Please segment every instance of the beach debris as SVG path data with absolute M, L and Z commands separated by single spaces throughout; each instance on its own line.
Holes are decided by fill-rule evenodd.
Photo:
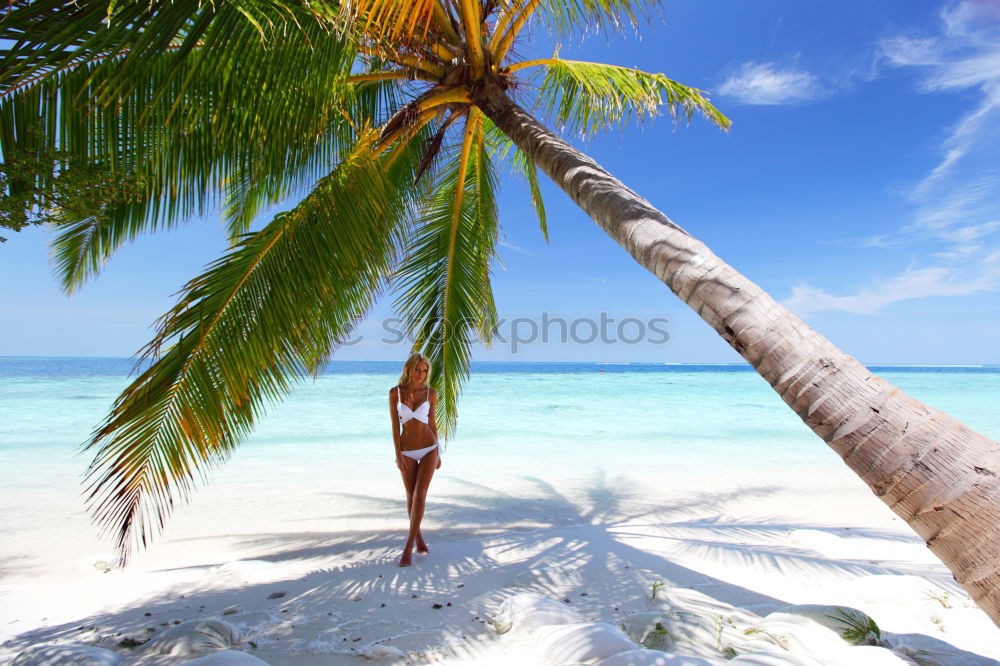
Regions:
M 267 662 L 259 658 L 241 651 L 235 650 L 223 650 L 216 652 L 183 662 L 177 666 L 268 666 Z
M 10 666 L 115 666 L 123 660 L 122 656 L 110 650 L 91 646 L 79 645 L 37 645 L 20 652 Z
M 433 609 L 440 609 L 443 607 L 442 604 L 438 603 L 434 603 L 432 606 Z
M 356 595 L 353 597 L 353 601 L 358 602 L 358 601 L 362 601 L 362 596 L 358 595 Z
M 117 646 L 122 648 L 131 649 L 142 645 L 146 643 L 148 639 L 135 639 L 130 637 L 126 637 L 117 643 Z
M 769 643 L 790 651 L 818 656 L 838 653 L 851 644 L 842 638 L 838 632 L 806 616 L 776 611 L 768 615 L 760 622 L 745 631 L 750 638 L 750 653 L 764 647 Z
M 359 651 L 360 655 L 370 660 L 397 659 L 403 658 L 405 655 L 402 650 L 393 646 L 389 646 L 380 644 L 372 644 L 363 648 Z
M 93 568 L 104 573 L 111 572 L 112 566 L 110 562 L 106 560 L 96 560 L 92 565 Z
M 733 631 L 720 614 L 672 609 L 637 613 L 627 616 L 624 620 L 625 631 L 630 637 L 650 649 L 669 650 L 687 655 L 708 658 L 717 658 L 723 655 L 723 644 L 734 642 L 728 634 Z
M 519 632 L 530 632 L 542 626 L 576 623 L 582 622 L 584 618 L 575 610 L 567 607 L 563 604 L 535 593 L 522 593 L 511 596 L 502 602 L 494 619 L 494 623 L 498 633 L 505 633 L 513 629 Z
M 233 605 L 234 606 L 230 606 L 223 611 L 222 615 L 226 616 L 236 614 L 240 611 L 237 606 Z
M 580 623 L 544 626 L 537 629 L 531 634 L 531 644 L 533 652 L 539 657 L 555 663 L 569 664 L 582 663 L 595 663 L 622 652 L 641 648 L 641 646 L 630 639 L 619 628 L 604 622 L 583 622 Z
M 853 607 L 829 605 L 790 605 L 777 610 L 766 617 L 770 618 L 782 614 L 797 615 L 808 618 L 834 631 L 841 636 L 844 640 L 853 645 L 880 645 L 881 631 L 873 619 L 863 612 Z
M 226 621 L 215 619 L 205 619 L 185 622 L 169 629 L 150 641 L 144 648 L 144 653 L 175 656 L 186 656 L 226 649 L 238 645 L 242 639 L 242 632 L 234 625 Z
M 285 592 L 275 592 L 269 595 L 268 595 L 267 599 L 270 600 L 277 599 L 285 597 L 287 593 Z
M 626 634 L 633 640 L 647 648 L 664 651 L 668 650 L 672 642 L 670 632 L 663 623 L 668 621 L 663 611 L 649 611 L 629 615 L 624 619 L 623 628 Z

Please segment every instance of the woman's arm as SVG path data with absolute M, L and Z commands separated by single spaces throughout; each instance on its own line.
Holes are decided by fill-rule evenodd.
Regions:
M 402 470 L 402 459 L 400 437 L 400 430 L 397 406 L 398 396 L 398 388 L 392 388 L 389 393 L 389 408 L 396 462 L 398 467 Z
M 434 436 L 435 443 L 439 442 L 439 436 L 436 423 L 436 410 L 437 396 L 436 391 L 432 390 L 429 394 L 429 399 L 430 405 L 429 412 L 428 425 Z
M 429 413 L 428 424 L 434 436 L 434 440 L 438 445 L 437 453 L 438 457 L 436 468 L 440 468 L 441 466 L 442 454 L 436 422 L 436 415 L 435 411 L 437 400 L 437 395 L 435 391 L 431 391 L 429 395 L 429 400 L 430 404 Z

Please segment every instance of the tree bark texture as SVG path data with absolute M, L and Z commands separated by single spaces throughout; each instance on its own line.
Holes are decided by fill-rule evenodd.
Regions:
M 553 134 L 499 90 L 485 90 L 475 103 L 613 239 L 665 284 L 747 360 L 793 410 L 865 481 L 874 493 L 911 526 L 983 610 L 1000 626 L 1000 445 L 939 410 L 929 407 L 878 377 L 780 305 L 762 289 L 716 256 L 713 252 L 594 162 Z

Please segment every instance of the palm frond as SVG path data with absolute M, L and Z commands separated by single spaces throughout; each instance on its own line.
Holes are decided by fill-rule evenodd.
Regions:
M 600 31 L 606 33 L 620 32 L 629 29 L 636 29 L 659 15 L 662 7 L 660 0 L 541 0 L 541 6 L 537 14 L 551 35 L 558 37 L 570 37 Z
M 446 437 L 454 432 L 459 394 L 469 373 L 472 345 L 477 338 L 489 344 L 497 319 L 490 280 L 490 270 L 498 235 L 496 176 L 483 135 L 481 120 L 474 111 L 467 119 L 463 142 L 442 151 L 437 161 L 443 164 L 412 231 L 409 251 L 393 280 L 393 287 L 398 293 L 396 307 L 416 339 L 414 348 L 428 355 L 433 365 L 432 384 L 439 394 L 437 418 Z
M 81 106 L 78 100 L 91 98 L 113 72 L 88 62 L 49 76 L 0 100 L 0 148 L 6 152 L 19 141 L 15 126 L 28 117 L 44 128 L 48 143 L 62 147 L 80 164 L 103 166 L 109 173 L 133 177 L 146 185 L 143 195 L 96 215 L 67 216 L 54 243 L 54 256 L 66 289 L 71 290 L 93 275 L 119 245 L 145 231 L 165 227 L 203 213 L 223 199 L 225 217 L 234 236 L 246 230 L 253 216 L 294 189 L 309 187 L 337 161 L 340 150 L 357 138 L 353 128 L 364 118 L 375 121 L 397 107 L 395 82 L 378 82 L 360 86 L 345 84 L 355 57 L 351 45 L 316 22 L 305 24 L 287 37 L 270 43 L 260 40 L 255 24 L 245 20 L 233 22 L 218 20 L 202 33 L 213 41 L 225 38 L 230 49 L 241 54 L 239 61 L 213 61 L 214 54 L 195 48 L 179 66 L 175 54 L 164 53 L 145 64 L 141 77 L 135 74 L 131 93 L 109 108 L 93 100 Z
M 561 38 L 597 31 L 608 33 L 619 32 L 627 28 L 636 28 L 642 23 L 647 22 L 660 12 L 660 0 L 513 0 L 500 8 L 490 45 L 499 63 L 505 57 L 516 40 L 534 19 L 541 23 L 552 37 Z
M 473 80 L 477 80 L 481 77 L 484 60 L 483 27 L 483 19 L 481 12 L 480 0 L 455 0 L 462 25 L 466 43 L 466 55 L 470 66 L 470 70 Z
M 590 136 L 601 130 L 622 126 L 632 119 L 640 121 L 659 115 L 665 105 L 675 122 L 689 119 L 697 111 L 722 129 L 728 128 L 731 122 L 711 104 L 703 91 L 680 84 L 659 73 L 650 73 L 635 69 L 611 65 L 560 59 L 557 54 L 553 58 L 522 63 L 521 66 L 540 65 L 545 67 L 545 76 L 540 85 L 537 104 L 557 123 L 572 132 Z
M 173 52 L 181 62 L 195 45 L 217 51 L 215 60 L 232 63 L 240 57 L 238 52 L 226 52 L 225 30 L 209 30 L 223 24 L 228 26 L 251 25 L 263 42 L 290 29 L 324 17 L 323 2 L 307 9 L 281 0 L 229 0 L 224 3 L 175 2 L 171 0 L 130 0 L 115 2 L 104 0 L 13 0 L 0 23 L 0 40 L 12 46 L 0 50 L 0 97 L 40 78 L 86 63 L 108 70 L 99 92 L 109 101 L 117 95 L 128 95 L 133 75 L 165 52 Z
M 549 241 L 546 212 L 541 192 L 537 174 L 537 168 L 533 160 L 525 153 L 518 148 L 514 154 L 514 162 L 526 179 L 529 188 L 532 204 L 538 218 L 539 223 L 539 227 L 546 241 Z
M 547 243 L 549 240 L 546 213 L 539 182 L 537 168 L 533 160 L 523 151 L 488 118 L 484 118 L 484 127 L 487 144 L 493 156 L 506 164 L 512 174 L 523 177 L 528 187 L 532 205 L 538 218 L 540 230 Z
M 235 247 L 182 289 L 178 304 L 160 319 L 156 336 L 142 354 L 153 363 L 121 395 L 86 447 L 98 449 L 88 472 L 88 506 L 99 524 L 114 535 L 123 561 L 137 543 L 145 545 L 158 530 L 176 502 L 188 496 L 198 476 L 226 458 L 268 406 L 284 395 L 295 379 L 321 366 L 372 304 L 397 258 L 412 201 L 414 168 L 422 153 L 424 137 L 390 167 L 371 156 L 368 134 L 365 143 L 323 180 L 295 209 L 278 215 L 263 230 L 243 236 Z
M 439 0 L 357 0 L 340 4 L 341 17 L 350 23 L 363 34 L 380 39 L 402 41 L 414 37 L 425 37 L 431 28 L 442 29 L 442 24 L 435 22 L 435 7 Z

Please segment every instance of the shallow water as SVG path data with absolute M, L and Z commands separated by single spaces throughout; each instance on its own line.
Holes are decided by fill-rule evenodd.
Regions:
M 578 478 L 599 473 L 683 474 L 695 470 L 764 467 L 816 467 L 841 464 L 756 374 L 743 366 L 703 366 L 632 364 L 551 364 L 477 363 L 460 403 L 459 429 L 448 445 L 445 468 L 452 474 L 484 484 L 509 477 Z M 329 485 L 374 483 L 394 475 L 387 393 L 399 374 L 396 362 L 334 362 L 319 379 L 303 381 L 286 401 L 273 407 L 233 458 L 215 476 L 235 485 L 295 481 Z M 122 359 L 65 359 L 0 357 L 0 485 L 5 488 L 70 488 L 79 484 L 90 456 L 78 449 L 128 382 L 129 361 Z M 1000 367 L 885 367 L 874 369 L 887 380 L 996 440 L 1000 437 Z

